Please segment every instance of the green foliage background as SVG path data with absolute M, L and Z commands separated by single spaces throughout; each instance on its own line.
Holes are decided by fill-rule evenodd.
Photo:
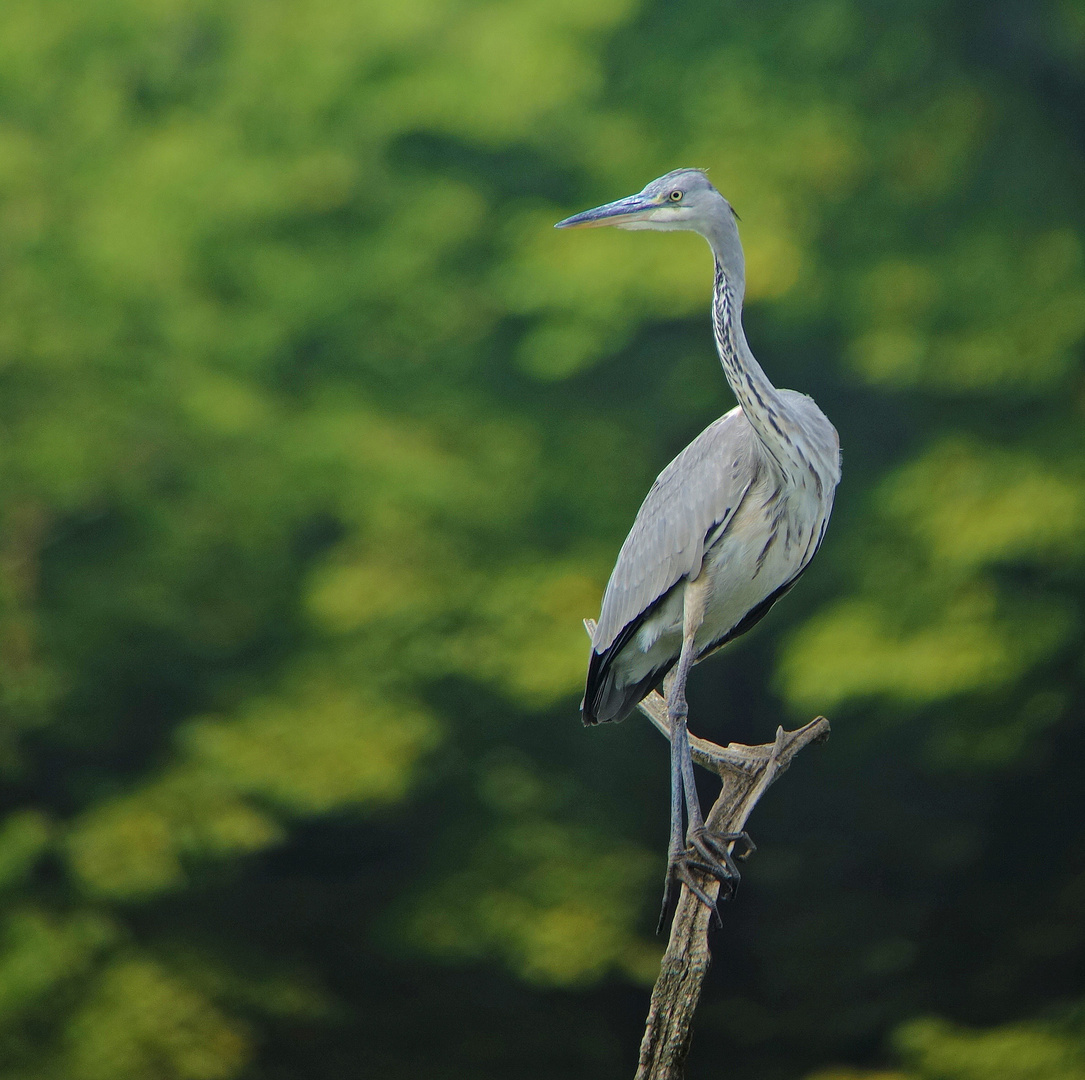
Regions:
M 697 237 L 553 232 L 563 215 L 622 195 L 677 165 L 703 165 L 741 212 L 748 259 L 748 334 L 773 379 L 814 394 L 842 432 L 846 471 L 827 545 L 801 586 L 756 633 L 696 673 L 694 730 L 748 742 L 824 710 L 835 729 L 757 812 L 758 853 L 721 932 L 689 1077 L 909 1077 L 918 1080 L 1068 1080 L 1085 1070 L 1085 788 L 1081 783 L 1085 556 L 1085 8 L 1079 0 L 758 0 L 399 0 L 92 0 L 6 0 L 0 16 L 0 1075 L 11 1080 L 339 1080 L 344 1077 L 628 1076 L 661 943 L 651 935 L 665 848 L 666 748 L 642 721 L 585 733 L 575 710 L 587 651 L 583 632 L 638 503 L 661 465 L 731 403 L 706 328 L 711 264 Z

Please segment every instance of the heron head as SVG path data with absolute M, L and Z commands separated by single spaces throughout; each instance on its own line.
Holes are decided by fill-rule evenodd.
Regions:
M 686 230 L 712 235 L 723 217 L 733 222 L 733 209 L 712 185 L 703 171 L 696 169 L 678 169 L 651 182 L 639 193 L 567 218 L 557 223 L 556 228 L 576 228 L 599 227 L 612 225 L 629 230 L 648 229 L 662 231 Z

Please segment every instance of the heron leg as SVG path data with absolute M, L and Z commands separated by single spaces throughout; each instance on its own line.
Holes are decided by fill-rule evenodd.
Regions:
M 730 844 L 743 838 L 752 850 L 748 838 L 737 834 L 715 835 L 707 831 L 697 794 L 687 726 L 688 708 L 685 691 L 688 674 L 696 657 L 695 637 L 703 619 L 707 594 L 707 581 L 696 579 L 687 582 L 684 597 L 683 643 L 679 659 L 666 695 L 671 747 L 671 816 L 667 874 L 660 922 L 662 926 L 674 881 L 681 881 L 704 903 L 715 912 L 716 906 L 690 871 L 696 869 L 715 876 L 732 894 L 740 876 L 729 850 Z M 681 824 L 684 803 L 688 828 L 684 838 Z
M 659 933 L 662 929 L 670 903 L 672 890 L 676 877 L 675 868 L 681 864 L 684 849 L 683 840 L 683 780 L 677 740 L 674 736 L 675 726 L 671 715 L 671 731 L 670 750 L 671 772 L 670 824 L 667 863 L 667 869 L 661 910 L 656 932 Z
M 690 803 L 686 777 L 685 761 L 691 762 L 686 721 L 687 709 L 680 661 L 678 677 L 672 682 L 668 697 L 668 710 L 671 733 L 671 766 L 670 837 L 668 847 L 668 864 L 663 898 L 657 932 L 661 932 L 670 904 L 672 890 L 676 881 L 681 882 L 708 907 L 715 912 L 716 906 L 691 871 L 697 869 L 713 874 L 716 861 L 714 857 L 706 862 L 689 857 L 683 831 L 683 802 L 688 816 Z M 692 800 L 696 804 L 695 792 Z

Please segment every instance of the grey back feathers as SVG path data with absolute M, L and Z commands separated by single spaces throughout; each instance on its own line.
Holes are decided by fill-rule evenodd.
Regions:
M 603 652 L 612 644 L 620 631 L 681 580 L 701 567 L 706 543 L 718 538 L 743 501 L 761 465 L 754 434 L 737 407 L 708 427 L 662 471 L 645 499 L 620 552 L 604 595 L 601 612 L 592 641 L 595 652 Z

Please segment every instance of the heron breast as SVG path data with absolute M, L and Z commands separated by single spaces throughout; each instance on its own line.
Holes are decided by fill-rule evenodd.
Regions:
M 711 589 L 703 623 L 697 635 L 696 643 L 700 651 L 726 635 L 750 612 L 798 574 L 809 557 L 811 530 L 820 527 L 821 510 L 817 505 L 809 505 L 799 492 L 791 497 L 748 501 L 736 517 L 732 527 L 720 541 L 706 552 L 702 573 L 708 575 Z

